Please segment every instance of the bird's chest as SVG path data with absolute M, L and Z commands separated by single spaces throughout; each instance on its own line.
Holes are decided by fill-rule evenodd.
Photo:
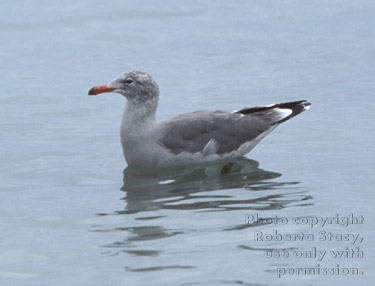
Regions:
M 121 128 L 121 142 L 123 150 L 124 155 L 128 165 L 139 166 L 147 165 L 148 161 L 152 160 L 152 155 L 157 144 L 152 131 L 148 127 L 147 129 L 140 127 L 136 128 Z
M 143 130 L 138 129 L 134 128 L 122 128 L 121 131 L 121 143 L 123 148 L 126 153 L 138 151 L 142 151 L 142 150 L 150 139 L 148 133 Z

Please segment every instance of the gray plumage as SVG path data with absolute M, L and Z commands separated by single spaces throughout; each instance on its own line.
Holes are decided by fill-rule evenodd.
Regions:
M 117 92 L 124 95 L 128 101 L 124 114 L 121 129 L 121 140 L 125 157 L 129 165 L 144 167 L 158 167 L 182 165 L 241 157 L 247 153 L 262 139 L 279 124 L 293 117 L 309 108 L 310 104 L 304 100 L 271 105 L 260 107 L 244 108 L 238 111 L 199 111 L 183 114 L 166 121 L 156 121 L 155 116 L 159 95 L 159 90 L 156 82 L 148 75 L 142 72 L 134 71 L 122 75 L 110 83 L 92 88 L 88 94 L 96 94 L 111 91 Z
M 160 141 L 164 146 L 176 154 L 183 152 L 195 153 L 203 150 L 209 141 L 213 140 L 218 143 L 217 149 L 216 153 L 221 155 L 236 150 L 243 144 L 253 140 L 263 133 L 274 127 L 274 125 L 285 121 L 284 118 L 280 119 L 280 115 L 277 109 L 292 109 L 292 113 L 285 118 L 291 118 L 303 111 L 305 107 L 311 105 L 305 101 L 298 101 L 264 107 L 246 108 L 236 112 L 222 111 L 198 111 L 180 115 L 177 117 L 166 121 L 166 134 Z

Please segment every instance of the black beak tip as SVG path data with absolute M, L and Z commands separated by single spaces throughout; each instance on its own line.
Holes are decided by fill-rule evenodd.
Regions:
M 88 91 L 88 95 L 96 95 L 95 88 L 94 87 L 92 88 Z

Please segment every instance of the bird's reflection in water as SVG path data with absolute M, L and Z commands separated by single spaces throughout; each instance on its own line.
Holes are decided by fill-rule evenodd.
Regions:
M 284 191 L 275 193 L 249 193 L 247 198 L 237 198 L 231 193 L 230 189 L 238 189 L 242 191 L 265 191 L 298 184 L 298 182 L 276 182 L 272 179 L 279 178 L 281 174 L 260 169 L 257 161 L 246 159 L 240 159 L 235 161 L 179 168 L 152 170 L 147 171 L 143 169 L 125 168 L 123 178 L 124 186 L 120 189 L 126 193 L 126 209 L 117 213 L 126 214 L 165 209 L 187 209 L 201 211 L 218 211 L 248 209 L 279 209 L 297 199 L 287 200 L 289 193 Z M 220 190 L 229 190 L 224 192 L 216 193 Z
M 279 210 L 289 205 L 300 206 L 311 205 L 310 198 L 303 189 L 298 188 L 298 182 L 276 182 L 281 174 L 260 169 L 258 162 L 248 159 L 241 159 L 235 161 L 196 166 L 148 171 L 132 168 L 125 168 L 123 179 L 124 184 L 121 190 L 126 194 L 123 199 L 126 204 L 123 210 L 118 210 L 114 214 L 127 216 L 126 222 L 114 228 L 104 228 L 99 226 L 95 232 L 124 232 L 125 238 L 103 246 L 110 249 L 107 254 L 114 255 L 124 252 L 130 255 L 154 257 L 163 252 L 163 247 L 157 247 L 154 243 L 152 249 L 146 246 L 148 241 L 153 241 L 180 235 L 191 232 L 191 229 L 177 228 L 169 224 L 174 220 L 173 211 L 187 211 L 193 214 L 199 212 L 203 219 L 211 212 L 210 218 L 216 215 L 212 212 L 235 211 L 240 211 L 239 217 L 245 218 L 246 211 Z M 245 223 L 245 219 L 233 225 L 223 225 L 221 231 L 233 231 L 245 229 L 253 226 Z M 149 268 L 139 268 L 129 265 L 125 267 L 128 271 L 149 271 Z M 167 267 L 183 267 L 180 264 Z

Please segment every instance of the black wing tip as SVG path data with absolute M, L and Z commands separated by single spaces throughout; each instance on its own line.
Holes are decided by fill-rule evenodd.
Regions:
M 279 124 L 284 122 L 290 119 L 303 112 L 304 111 L 309 109 L 311 105 L 311 103 L 306 100 L 301 100 L 297 101 L 289 102 L 277 104 L 275 106 L 276 108 L 285 109 L 289 109 L 293 112 L 290 115 L 274 123 L 275 124 Z
M 291 114 L 297 113 L 297 114 L 307 109 L 311 106 L 311 103 L 306 100 L 300 100 L 298 101 L 288 102 L 277 104 L 274 107 L 278 108 L 282 108 L 291 109 L 293 113 Z
M 259 107 L 245 108 L 235 112 L 236 113 L 240 113 L 244 115 L 247 115 L 270 110 L 279 108 L 280 109 L 287 109 L 291 110 L 291 114 L 285 117 L 280 120 L 274 122 L 272 125 L 279 124 L 284 122 L 292 118 L 306 110 L 310 108 L 311 103 L 306 100 L 297 100 L 299 101 L 294 101 L 281 103 L 277 104 L 272 104 L 267 106 Z
M 236 111 L 236 113 L 240 113 L 245 115 L 253 113 L 259 112 L 276 108 L 284 108 L 291 109 L 292 111 L 292 117 L 298 114 L 307 109 L 308 109 L 311 104 L 311 103 L 306 100 L 297 100 L 299 101 L 294 101 L 276 104 L 272 104 L 267 106 L 260 107 L 244 108 L 238 111 Z

